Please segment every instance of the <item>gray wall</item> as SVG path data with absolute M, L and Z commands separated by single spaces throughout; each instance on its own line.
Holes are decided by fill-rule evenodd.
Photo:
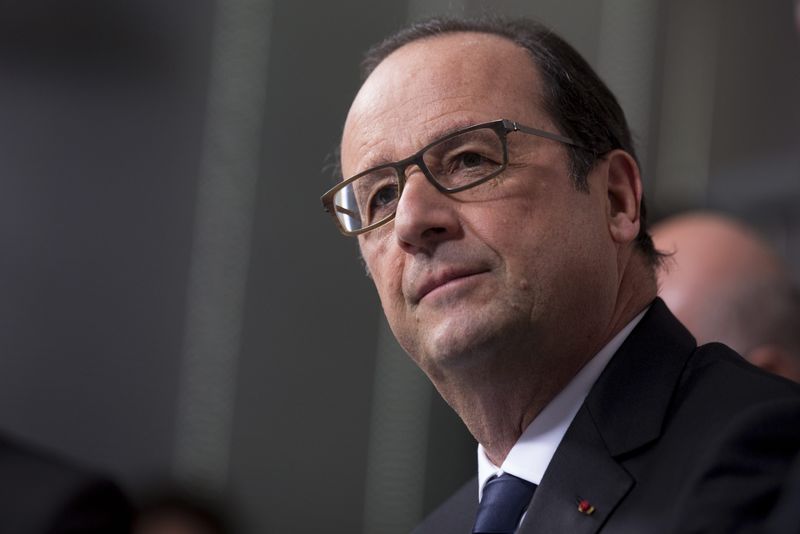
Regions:
M 358 532 L 361 528 L 368 423 L 379 311 L 377 300 L 360 265 L 355 244 L 339 235 L 320 207 L 319 196 L 330 184 L 321 172 L 327 156 L 335 147 L 346 111 L 345 100 L 357 90 L 357 59 L 361 50 L 404 19 L 400 2 L 395 13 L 368 0 L 342 3 L 320 2 L 311 10 L 304 2 L 273 2 L 262 153 L 255 216 L 231 452 L 231 492 L 248 514 L 250 532 L 321 532 L 333 528 L 340 532 Z
M 221 0 L 214 2 L 117 1 L 43 1 L 0 5 L 0 25 L 16 16 L 17 41 L 0 41 L 0 290 L 0 428 L 117 476 L 134 495 L 156 480 L 176 479 L 229 496 L 246 532 L 404 532 L 474 470 L 474 441 L 387 334 L 374 292 L 361 267 L 355 243 L 338 235 L 317 201 L 330 182 L 324 171 L 357 84 L 361 51 L 407 21 L 435 13 L 475 14 L 490 10 L 535 17 L 553 26 L 584 54 L 619 95 L 639 141 L 650 208 L 656 219 L 687 208 L 710 207 L 737 214 L 764 231 L 800 274 L 800 150 L 800 40 L 792 25 L 792 2 L 702 1 L 520 1 L 294 2 L 286 0 Z
M 0 227 L 0 429 L 57 450 L 77 460 L 113 472 L 133 487 L 169 471 L 171 463 L 177 376 L 182 343 L 187 271 L 191 241 L 199 143 L 205 103 L 206 56 L 210 7 L 200 2 L 175 2 L 173 10 L 159 8 L 155 2 L 118 2 L 111 8 L 104 2 L 14 2 L 0 5 Z

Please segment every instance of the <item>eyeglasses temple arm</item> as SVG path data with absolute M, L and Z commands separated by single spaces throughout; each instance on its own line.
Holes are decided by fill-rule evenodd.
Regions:
M 590 150 L 589 149 L 567 137 L 530 127 L 525 126 L 509 120 L 511 131 L 521 131 L 521 132 L 546 138 L 563 143 L 586 150 Z

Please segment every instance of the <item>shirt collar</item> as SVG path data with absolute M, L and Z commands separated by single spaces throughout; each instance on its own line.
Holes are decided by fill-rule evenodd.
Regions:
M 648 307 L 640 313 L 632 320 L 594 356 L 550 402 L 529 425 L 514 445 L 501 466 L 497 467 L 488 459 L 482 446 L 478 444 L 478 497 L 480 501 L 483 488 L 488 480 L 493 476 L 508 473 L 539 485 L 547 467 L 568 428 L 593 385 L 612 357 L 647 311 Z

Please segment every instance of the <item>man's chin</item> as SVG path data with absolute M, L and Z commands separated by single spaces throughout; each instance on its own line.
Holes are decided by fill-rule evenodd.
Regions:
M 498 341 L 497 329 L 484 324 L 466 324 L 462 323 L 457 325 L 443 325 L 433 331 L 424 344 L 424 353 L 419 363 L 427 372 L 428 368 L 442 372 L 461 370 L 478 365 L 487 355 L 495 353 L 495 347 Z

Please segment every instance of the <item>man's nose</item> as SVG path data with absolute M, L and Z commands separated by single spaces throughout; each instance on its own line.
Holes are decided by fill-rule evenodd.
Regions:
M 408 169 L 406 182 L 398 203 L 394 223 L 395 237 L 406 252 L 413 253 L 422 252 L 431 254 L 439 243 L 456 237 L 460 231 L 460 223 L 458 207 L 456 200 L 436 189 L 419 168 L 415 166 Z

